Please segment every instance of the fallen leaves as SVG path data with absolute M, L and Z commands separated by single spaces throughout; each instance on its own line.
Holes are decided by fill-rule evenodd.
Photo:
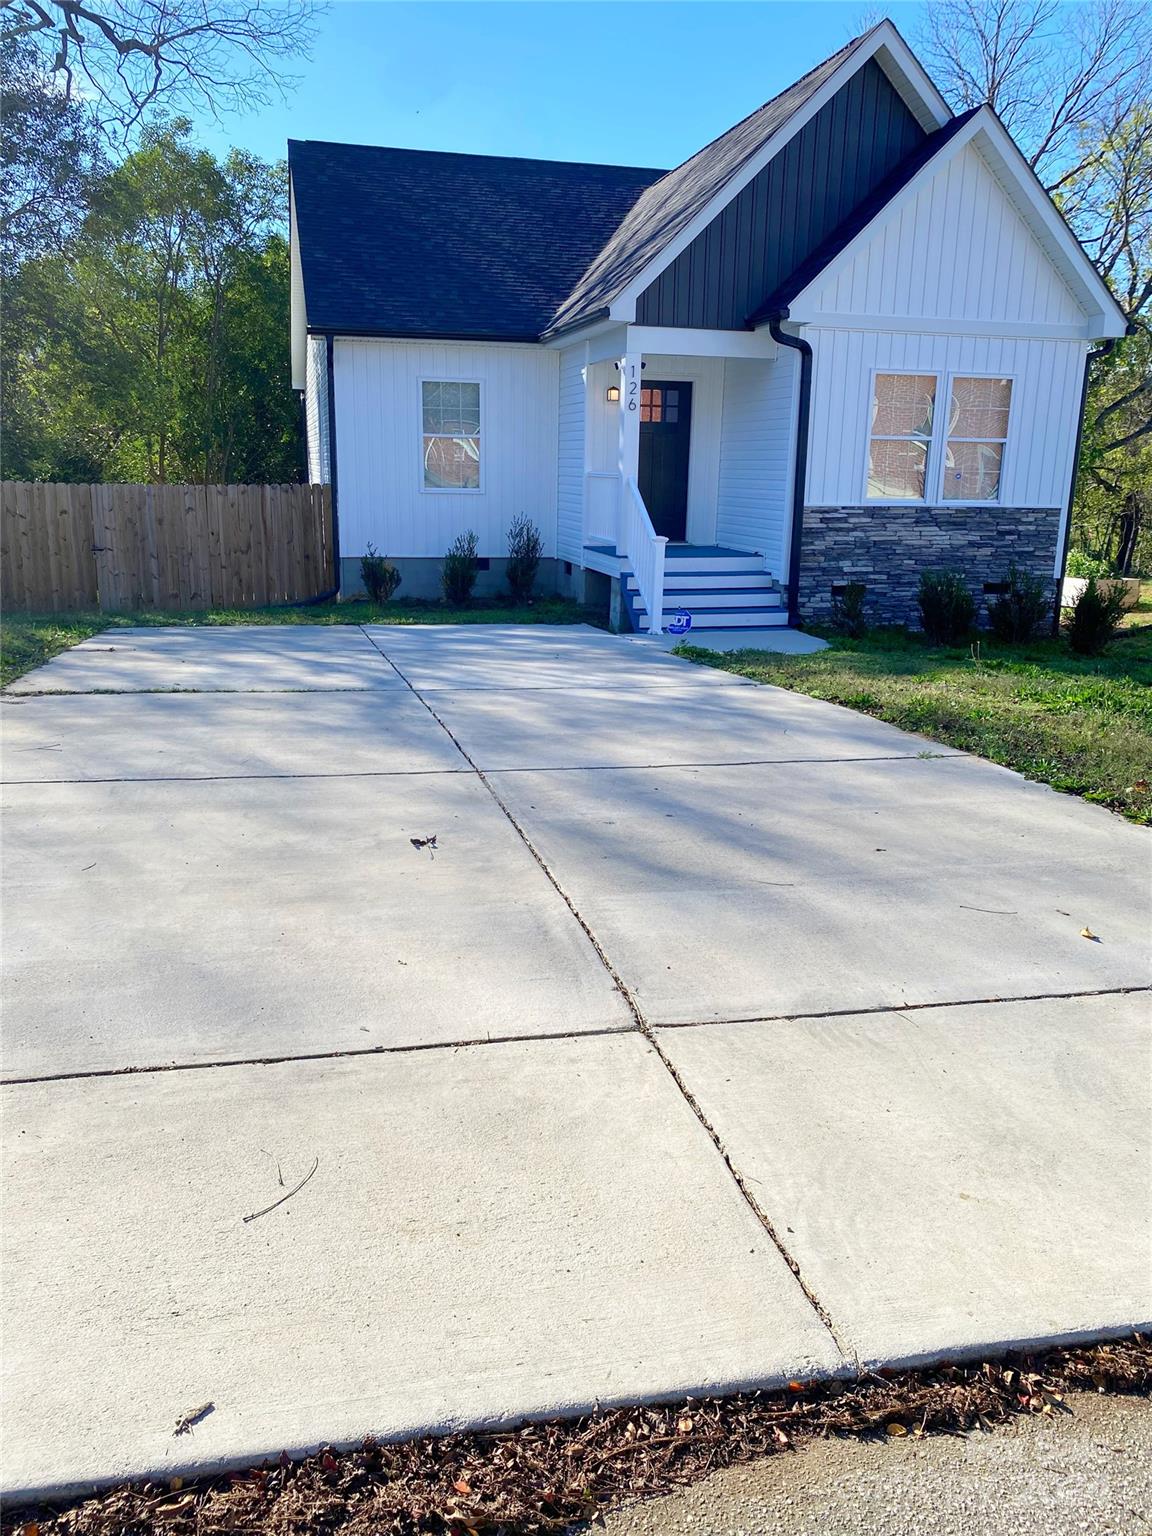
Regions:
M 1100 942 L 1099 938 L 1091 929 L 1086 926 L 1081 931 L 1081 937 L 1094 942 Z
M 880 1371 L 855 1381 L 789 1382 L 783 1391 L 619 1409 L 564 1422 L 526 1424 L 511 1431 L 454 1435 L 387 1444 L 370 1441 L 349 1452 L 326 1449 L 295 1463 L 286 1453 L 261 1467 L 183 1486 L 178 1478 L 106 1490 L 62 1508 L 16 1512 L 4 1529 L 11 1536 L 283 1536 L 406 1536 L 439 1531 L 455 1536 L 534 1536 L 595 1518 L 609 1503 L 644 1496 L 697 1480 L 715 1469 L 786 1451 L 814 1438 L 838 1436 L 917 1440 L 926 1434 L 995 1429 L 1015 1416 L 1066 1413 L 1068 1391 L 1152 1392 L 1152 1340 L 1138 1336 L 1097 1346 L 979 1363 L 945 1363 L 921 1372 Z
M 194 1427 L 202 1420 L 214 1411 L 214 1404 L 211 1400 L 183 1414 L 177 1421 L 173 1432 L 174 1436 L 180 1436 L 191 1433 Z

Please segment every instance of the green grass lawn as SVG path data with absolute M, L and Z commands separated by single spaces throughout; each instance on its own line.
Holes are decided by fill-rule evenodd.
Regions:
M 10 615 L 0 621 L 0 687 L 85 639 L 108 629 L 131 627 L 300 624 L 333 625 L 380 623 L 403 625 L 449 623 L 488 624 L 552 624 L 601 623 L 600 619 L 578 604 L 558 597 L 542 597 L 528 604 L 488 602 L 457 609 L 438 601 L 402 600 L 379 606 L 362 599 L 318 605 L 180 613 L 154 611 L 123 614 L 86 613 L 59 615 Z
M 832 649 L 813 655 L 795 656 L 748 650 L 722 656 L 687 646 L 678 651 L 694 660 L 843 705 L 1017 770 L 1028 777 L 1109 807 L 1140 823 L 1152 820 L 1152 602 L 1133 615 L 1101 658 L 1077 658 L 1063 642 L 1045 638 L 1020 647 L 1001 646 L 987 637 L 955 649 L 934 648 L 904 631 L 876 631 L 859 641 L 828 635 Z

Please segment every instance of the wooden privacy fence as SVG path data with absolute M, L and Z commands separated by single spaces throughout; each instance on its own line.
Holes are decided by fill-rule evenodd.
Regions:
M 82 485 L 6 482 L 0 488 L 0 600 L 7 611 L 56 612 L 98 607 L 106 611 L 251 607 L 311 599 L 334 586 L 330 489 L 319 485 Z

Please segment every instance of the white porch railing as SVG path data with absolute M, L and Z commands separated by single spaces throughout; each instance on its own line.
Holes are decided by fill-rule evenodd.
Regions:
M 656 535 L 642 497 L 635 482 L 627 479 L 622 488 L 617 547 L 635 578 L 648 615 L 648 633 L 660 635 L 664 601 L 665 555 L 668 538 Z

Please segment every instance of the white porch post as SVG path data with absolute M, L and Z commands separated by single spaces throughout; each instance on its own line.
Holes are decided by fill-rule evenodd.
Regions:
M 618 470 L 620 479 L 617 522 L 618 534 L 623 531 L 626 488 L 628 481 L 637 482 L 638 472 L 640 410 L 642 370 L 642 355 L 638 352 L 628 352 L 618 362 L 620 395 L 618 418 Z M 619 536 L 616 547 L 620 548 Z

